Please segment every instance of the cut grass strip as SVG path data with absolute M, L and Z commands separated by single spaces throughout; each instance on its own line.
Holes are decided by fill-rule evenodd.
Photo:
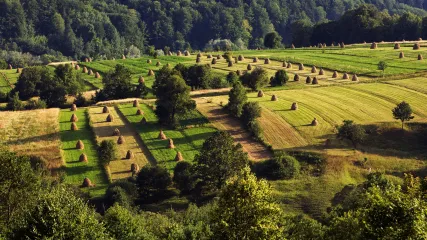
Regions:
M 82 184 L 85 177 L 89 178 L 95 186 L 84 190 L 90 193 L 91 197 L 103 196 L 108 185 L 108 181 L 103 168 L 100 164 L 97 152 L 97 146 L 95 142 L 94 136 L 89 124 L 89 120 L 87 114 L 87 109 L 78 109 L 78 111 L 72 112 L 68 109 L 61 110 L 59 119 L 60 125 L 60 132 L 62 153 L 66 164 L 65 170 L 66 174 L 65 180 L 68 183 L 79 186 Z M 70 129 L 71 124 L 70 119 L 73 113 L 77 114 L 78 120 L 77 125 L 80 130 L 72 131 Z M 80 150 L 76 149 L 76 144 L 79 139 L 84 143 L 84 150 Z M 88 163 L 80 162 L 79 158 L 82 153 L 86 154 L 88 159 Z

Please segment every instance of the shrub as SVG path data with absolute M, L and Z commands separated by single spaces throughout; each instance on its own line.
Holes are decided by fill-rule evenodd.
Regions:
M 326 158 L 322 155 L 318 153 L 298 151 L 292 151 L 287 153 L 289 154 L 289 155 L 294 157 L 302 164 L 301 169 L 315 176 L 319 176 L 323 174 L 326 168 Z
M 226 78 L 228 83 L 229 83 L 231 86 L 234 82 L 239 81 L 239 77 L 234 71 L 230 71 L 232 72 L 229 72 Z
M 137 189 L 136 184 L 132 182 L 124 179 L 122 180 L 118 180 L 110 184 L 107 189 L 105 195 L 105 202 L 107 206 L 107 207 L 112 206 L 116 203 L 120 204 L 121 206 L 128 207 L 133 206 L 134 200 L 136 199 L 137 195 Z
M 109 165 L 109 163 L 115 159 L 116 159 L 116 153 L 117 149 L 116 144 L 114 141 L 110 140 L 103 140 L 100 145 L 98 150 L 101 163 L 104 165 Z
M 40 99 L 38 100 L 31 99 L 33 100 L 29 100 L 26 106 L 24 107 L 29 110 L 40 109 L 45 109 L 47 106 L 46 102 Z
M 275 75 L 270 82 L 271 86 L 282 86 L 286 84 L 289 79 L 289 77 L 286 72 L 285 70 L 278 70 L 275 74 Z
M 18 92 L 14 92 L 16 93 L 11 97 L 10 97 L 6 106 L 7 111 L 8 110 L 15 111 L 23 110 L 24 109 L 24 105 L 22 101 L 19 98 L 19 94 Z
M 261 116 L 261 107 L 260 107 L 258 102 L 248 102 L 243 105 L 241 120 L 245 123 L 243 124 L 248 124 L 253 121 L 254 121 Z
M 194 184 L 192 180 L 192 174 L 191 172 L 192 164 L 188 162 L 184 161 L 179 161 L 174 169 L 173 183 L 174 182 L 179 190 L 183 193 L 189 193 L 189 192 L 194 186 Z
M 242 82 L 246 83 L 246 85 L 254 91 L 258 90 L 263 87 L 267 85 L 269 83 L 269 79 L 267 71 L 264 69 L 257 67 L 249 74 L 247 74 L 243 75 L 243 80 Z
M 159 166 L 155 166 L 145 165 L 140 171 L 137 176 L 136 180 L 136 184 L 138 188 L 139 196 L 140 200 L 147 203 L 159 201 L 159 200 L 163 199 L 167 192 L 168 187 L 170 186 L 172 182 L 171 177 L 169 173 L 165 168 Z
M 286 154 L 282 152 L 275 155 L 274 158 L 263 162 L 257 163 L 253 166 L 254 171 L 256 172 L 257 176 L 266 178 L 272 180 L 290 179 L 298 175 L 300 171 L 300 165 L 296 158 L 295 158 Z
M 210 88 L 215 89 L 224 88 L 228 86 L 228 83 L 224 81 L 225 80 L 221 77 L 219 76 L 216 76 L 212 77 L 209 83 Z

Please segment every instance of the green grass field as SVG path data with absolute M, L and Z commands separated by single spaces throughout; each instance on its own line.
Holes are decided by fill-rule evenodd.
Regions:
M 80 109 L 76 112 L 72 112 L 68 109 L 61 110 L 59 119 L 60 125 L 60 133 L 62 153 L 66 164 L 65 170 L 66 174 L 65 180 L 68 183 L 79 186 L 82 184 L 85 177 L 89 178 L 95 186 L 87 189 L 92 197 L 102 196 L 105 192 L 108 182 L 103 168 L 99 162 L 94 135 L 89 125 L 89 120 L 87 116 L 87 109 Z M 72 131 L 70 129 L 71 124 L 70 119 L 73 113 L 77 114 L 78 120 L 77 125 L 80 130 Z M 79 158 L 82 153 L 86 154 L 88 158 L 88 163 L 79 162 Z M 84 150 L 80 150 L 76 149 L 76 144 L 79 139 L 84 143 Z
M 139 108 L 144 112 L 144 116 L 147 120 L 147 124 L 142 124 L 140 123 L 142 116 L 135 115 L 137 108 L 132 106 L 132 104 L 124 104 L 119 105 L 119 109 L 133 125 L 137 130 L 145 144 L 159 165 L 165 166 L 168 170 L 172 171 L 176 164 L 175 157 L 178 151 L 183 155 L 184 160 L 191 162 L 199 151 L 205 139 L 209 137 L 217 129 L 210 127 L 206 119 L 197 112 L 190 118 L 182 121 L 183 124 L 190 124 L 195 126 L 193 126 L 177 130 L 163 129 L 166 137 L 172 139 L 176 148 L 172 149 L 168 149 L 168 140 L 159 140 L 158 137 L 159 133 L 162 128 L 157 122 L 157 118 L 152 109 L 148 106 L 142 103 Z M 198 126 L 194 125 L 198 123 Z
M 12 90 L 12 86 L 16 83 L 19 77 L 20 73 L 19 72 L 18 74 L 16 69 L 12 69 L 10 70 L 0 70 L 0 92 L 7 93 L 11 90 Z

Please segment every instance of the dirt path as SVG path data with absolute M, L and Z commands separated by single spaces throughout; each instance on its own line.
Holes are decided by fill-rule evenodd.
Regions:
M 205 98 L 195 98 L 197 105 L 198 110 L 205 116 L 206 116 L 213 125 L 217 129 L 226 131 L 230 133 L 236 142 L 239 142 L 243 147 L 244 151 L 248 153 L 248 155 L 251 160 L 258 161 L 268 159 L 272 157 L 272 153 L 265 146 L 258 142 L 253 139 L 250 135 L 242 126 L 239 120 L 232 117 L 222 109 L 219 105 L 212 103 L 208 103 Z

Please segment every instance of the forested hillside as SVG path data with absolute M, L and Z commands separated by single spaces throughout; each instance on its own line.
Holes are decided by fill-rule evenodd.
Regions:
M 263 41 L 266 34 L 275 31 L 281 35 L 283 43 L 302 45 L 315 44 L 319 41 L 352 41 L 361 40 L 360 32 L 354 30 L 352 35 L 347 33 L 352 31 L 351 26 L 363 28 L 380 28 L 384 29 L 399 22 L 401 15 L 405 16 L 401 27 L 402 31 L 409 30 L 405 26 L 406 22 L 415 23 L 416 30 L 411 33 L 418 38 L 421 30 L 421 17 L 426 15 L 427 4 L 420 0 L 411 1 L 407 0 L 335 0 L 331 1 L 319 0 L 298 1 L 294 0 L 227 0 L 215 1 L 161 0 L 157 1 L 147 0 L 13 0 L 0 0 L 0 48 L 10 50 L 29 52 L 35 55 L 49 54 L 54 55 L 61 53 L 66 56 L 77 58 L 88 56 L 95 58 L 102 56 L 108 58 L 131 54 L 138 54 L 138 50 L 145 51 L 152 45 L 157 49 L 168 47 L 173 50 L 184 49 L 203 49 L 211 39 L 230 39 L 234 48 L 249 48 L 264 47 Z M 364 3 L 371 3 L 379 9 L 362 11 L 358 13 L 350 12 L 337 22 L 332 22 L 314 27 L 320 23 L 338 20 L 347 10 L 354 9 Z M 396 38 L 402 36 L 393 35 L 396 31 L 390 31 L 387 38 Z M 343 40 L 337 36 L 346 36 Z M 323 35 L 319 36 L 320 31 Z

